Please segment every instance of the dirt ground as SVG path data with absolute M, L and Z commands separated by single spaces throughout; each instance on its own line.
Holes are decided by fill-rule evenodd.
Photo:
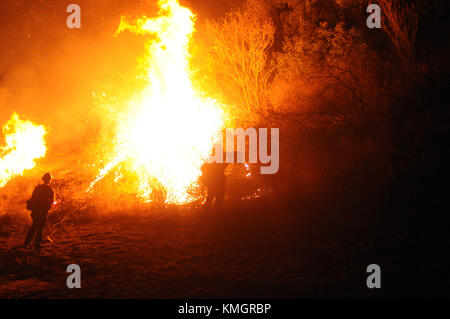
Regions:
M 386 234 L 373 237 L 371 220 L 351 232 L 323 219 L 319 222 L 297 217 L 302 215 L 283 210 L 264 209 L 248 210 L 226 210 L 220 214 L 194 209 L 162 210 L 149 213 L 117 214 L 93 218 L 80 222 L 59 224 L 52 233 L 54 243 L 46 243 L 39 252 L 21 247 L 31 219 L 17 219 L 3 214 L 0 232 L 0 298 L 293 298 L 376 297 L 403 296 L 420 292 L 410 289 L 414 282 L 408 286 L 408 276 L 419 268 L 410 269 L 402 276 L 405 266 L 414 255 L 414 247 L 408 248 L 401 244 L 401 239 L 380 246 L 377 241 Z M 383 272 L 382 289 L 368 289 L 366 285 L 366 266 L 373 263 L 380 264 Z M 68 289 L 66 285 L 66 269 L 69 264 L 78 264 L 81 268 L 81 289 Z M 421 272 L 427 268 L 425 264 L 419 267 Z

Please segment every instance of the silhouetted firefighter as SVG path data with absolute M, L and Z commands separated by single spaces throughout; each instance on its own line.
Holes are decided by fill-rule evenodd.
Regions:
M 215 199 L 214 208 L 218 211 L 222 210 L 222 206 L 225 192 L 225 170 L 228 164 L 226 163 L 206 163 L 201 166 L 202 175 L 201 179 L 203 183 L 207 189 L 207 197 L 203 208 L 209 208 L 212 204 Z
M 50 173 L 46 173 L 42 178 L 43 184 L 36 186 L 33 192 L 31 198 L 27 202 L 27 209 L 31 211 L 31 215 L 33 222 L 28 232 L 25 240 L 24 247 L 27 247 L 30 243 L 34 235 L 36 235 L 35 240 L 35 247 L 39 250 L 42 239 L 42 232 L 45 226 L 47 219 L 48 212 L 52 206 L 54 199 L 54 193 L 50 185 L 51 177 Z

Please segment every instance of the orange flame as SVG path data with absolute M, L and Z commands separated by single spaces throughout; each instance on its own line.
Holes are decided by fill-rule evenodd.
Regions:
M 192 200 L 186 190 L 197 181 L 200 174 L 200 167 L 207 157 L 224 123 L 221 106 L 216 100 L 206 97 L 192 86 L 191 76 L 189 46 L 194 27 L 194 15 L 189 9 L 180 6 L 176 0 L 159 0 L 160 9 L 159 16 L 153 19 L 144 17 L 136 20 L 133 24 L 129 23 L 122 17 L 117 33 L 127 30 L 135 33 L 156 35 L 157 40 L 147 40 L 147 55 L 141 61 L 149 85 L 132 100 L 128 102 L 128 111 L 122 115 L 117 128 L 111 158 L 91 184 L 89 190 L 107 174 L 125 165 L 132 175 L 137 177 L 139 196 L 147 200 L 154 189 L 161 186 L 166 194 L 165 203 L 185 203 Z
M 8 181 L 15 176 L 22 174 L 24 170 L 30 169 L 35 166 L 35 160 L 44 157 L 46 153 L 46 146 L 44 138 L 46 132 L 45 127 L 41 125 L 37 125 L 30 121 L 25 120 L 21 120 L 17 114 L 13 114 L 11 118 L 3 127 L 3 133 L 5 137 L 6 146 L 0 148 L 0 155 L 3 155 L 0 159 L 0 187 L 5 186 Z

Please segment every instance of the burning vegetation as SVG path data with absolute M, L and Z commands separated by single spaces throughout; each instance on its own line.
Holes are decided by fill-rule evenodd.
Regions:
M 181 204 L 192 200 L 187 190 L 199 179 L 201 166 L 209 155 L 218 136 L 225 123 L 222 105 L 214 99 L 206 96 L 192 83 L 190 60 L 190 47 L 191 37 L 194 30 L 194 16 L 190 10 L 181 6 L 174 0 L 160 0 L 159 4 L 161 8 L 157 18 L 140 18 L 130 24 L 123 16 L 117 33 L 128 31 L 138 34 L 154 36 L 146 42 L 146 55 L 140 59 L 140 66 L 147 83 L 141 91 L 136 93 L 130 101 L 123 101 L 128 107 L 124 113 L 116 114 L 119 118 L 110 152 L 105 153 L 106 163 L 90 186 L 90 190 L 108 174 L 117 173 L 116 182 L 121 183 L 123 178 L 133 178 L 136 182 L 134 190 L 140 198 L 149 201 L 156 195 L 165 202 Z
M 47 133 L 45 127 L 34 123 L 30 121 L 20 119 L 18 114 L 14 113 L 9 121 L 4 125 L 2 130 L 6 145 L 0 148 L 0 188 L 5 186 L 13 177 L 20 175 L 26 170 L 32 169 L 36 164 L 36 160 L 44 157 L 47 149 L 44 137 Z

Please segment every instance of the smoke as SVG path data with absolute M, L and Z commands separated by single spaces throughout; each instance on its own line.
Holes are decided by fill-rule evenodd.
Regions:
M 2 56 L 0 66 L 0 121 L 4 123 L 14 110 L 37 123 L 43 124 L 50 129 L 48 141 L 50 148 L 57 148 L 72 140 L 76 140 L 89 129 L 89 123 L 95 120 L 92 92 L 99 90 L 104 83 L 120 71 L 123 63 L 115 63 L 119 53 L 126 57 L 114 47 L 114 40 L 113 36 L 118 14 L 113 12 L 105 13 L 108 3 L 104 4 L 105 8 L 94 7 L 86 1 L 79 1 L 82 9 L 83 27 L 79 30 L 68 29 L 65 24 L 66 14 L 64 3 L 54 4 L 54 1 L 16 1 L 9 1 L 2 13 L 7 16 L 6 21 L 2 19 L 6 26 L 1 32 L 1 51 Z
M 0 122 L 4 124 L 14 111 L 31 120 L 49 127 L 48 141 L 50 149 L 64 147 L 70 140 L 76 140 L 95 125 L 95 108 L 92 92 L 100 92 L 104 86 L 121 85 L 125 80 L 132 81 L 136 58 L 142 54 L 143 46 L 143 39 L 139 37 L 113 37 L 122 15 L 127 15 L 132 18 L 145 14 L 149 16 L 155 15 L 157 10 L 157 0 L 118 0 L 96 1 L 80 0 L 74 1 L 81 7 L 82 29 L 67 29 L 66 24 L 66 6 L 70 3 L 48 0 L 30 0 L 26 1 L 12 0 L 3 0 L 1 9 L 0 50 Z M 206 1 L 182 1 L 193 7 L 194 11 L 207 14 L 217 14 L 216 4 Z

